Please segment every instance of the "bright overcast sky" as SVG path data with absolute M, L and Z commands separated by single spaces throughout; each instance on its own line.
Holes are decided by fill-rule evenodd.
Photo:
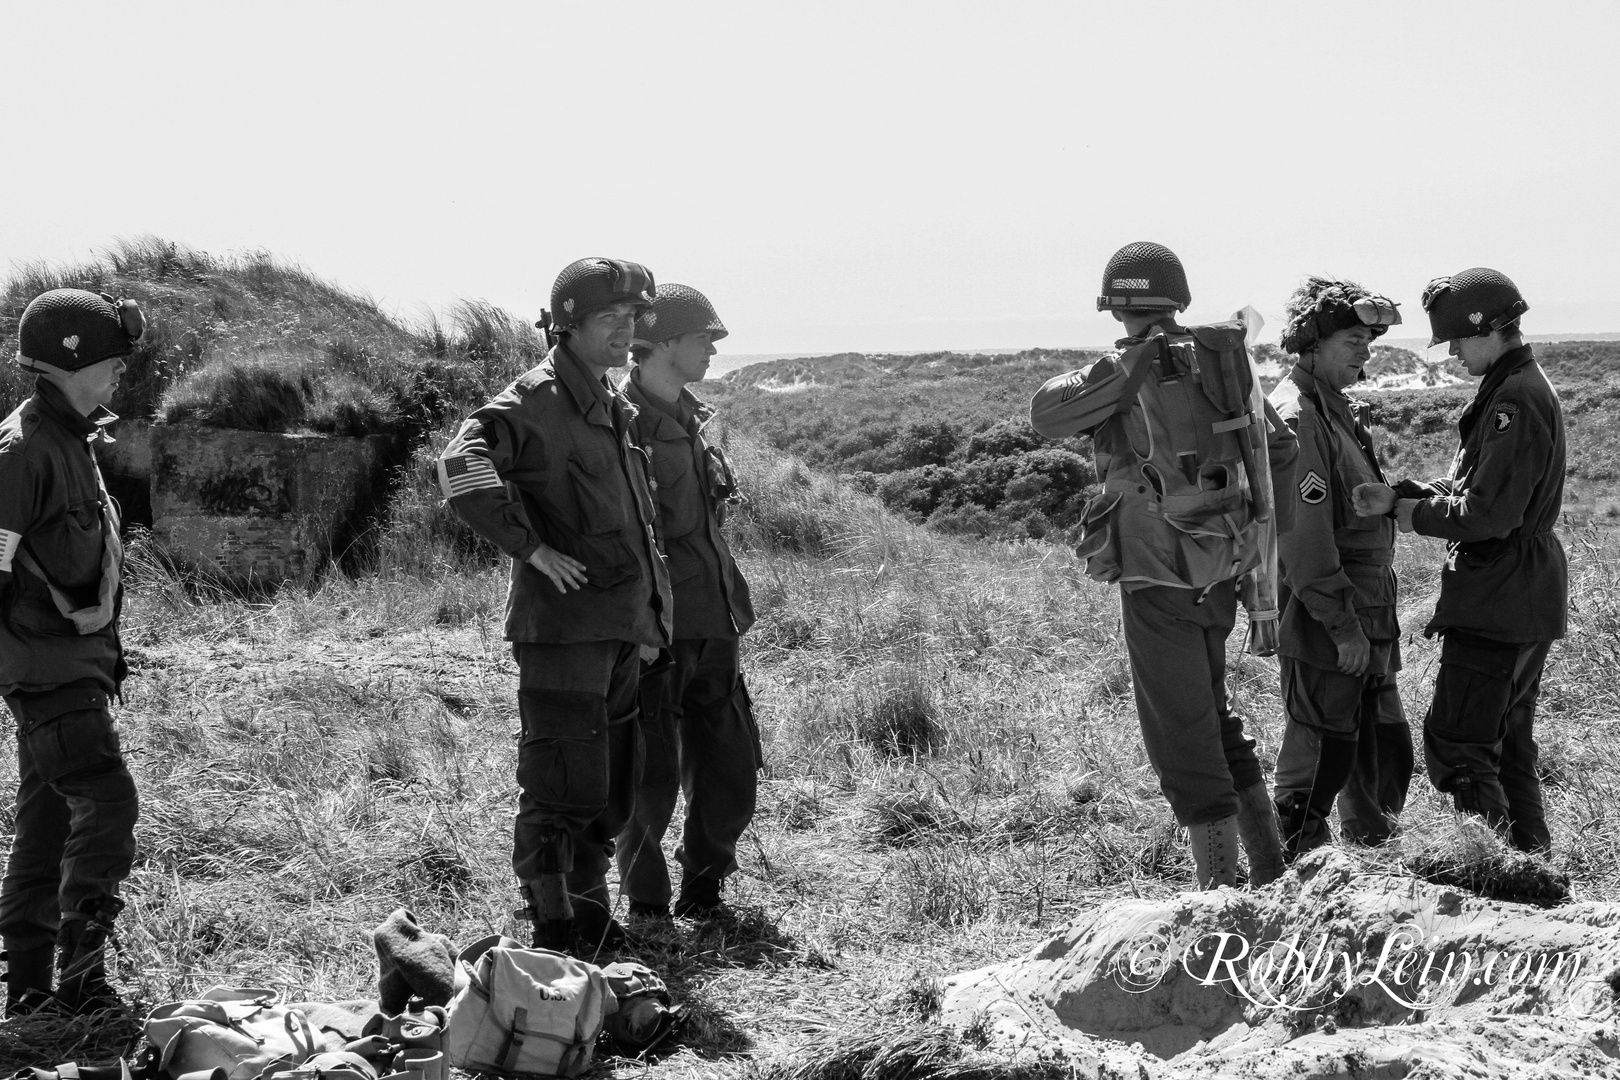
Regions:
M 1252 303 L 1276 323 L 1289 290 L 1308 272 L 1350 276 L 1403 302 L 1408 323 L 1423 323 L 1417 297 L 1428 278 L 1482 263 L 1508 272 L 1530 300 L 1529 333 L 1620 331 L 1620 3 L 1591 2 L 983 3 L 343 3 L 57 4 L 0 0 L 0 263 L 83 258 L 116 237 L 152 233 L 215 253 L 261 247 L 377 298 L 407 316 L 463 298 L 484 298 L 532 319 L 563 264 L 587 254 L 629 258 L 707 293 L 730 328 L 734 353 L 1092 345 L 1117 336 L 1094 303 L 1104 261 L 1122 243 L 1151 238 L 1177 250 L 1189 272 L 1195 321 L 1217 319 Z

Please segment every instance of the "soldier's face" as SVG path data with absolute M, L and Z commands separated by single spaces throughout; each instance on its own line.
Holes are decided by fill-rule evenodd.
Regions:
M 1453 339 L 1450 343 L 1449 354 L 1460 361 L 1471 376 L 1482 376 L 1503 352 L 1500 334 L 1494 332 L 1488 336 Z
M 593 312 L 583 318 L 569 334 L 569 347 L 581 361 L 591 366 L 605 369 L 625 366 L 629 360 L 636 307 L 629 303 L 619 303 Z
M 1343 389 L 1359 380 L 1370 357 L 1370 349 L 1374 336 L 1368 328 L 1359 326 L 1337 331 L 1319 342 L 1316 350 L 1313 371 L 1316 376 L 1335 389 Z
M 711 332 L 704 330 L 684 334 L 666 343 L 672 368 L 678 373 L 684 383 L 701 381 L 705 377 L 711 358 L 717 351 L 712 342 Z
M 127 357 L 121 356 L 107 359 L 74 372 L 71 377 L 81 394 L 81 400 L 105 407 L 110 405 L 122 374 L 127 368 Z

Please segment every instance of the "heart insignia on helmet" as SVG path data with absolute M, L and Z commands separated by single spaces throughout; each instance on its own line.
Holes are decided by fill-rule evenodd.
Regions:
M 1327 483 L 1321 475 L 1314 470 L 1310 470 L 1299 484 L 1299 491 L 1302 502 L 1311 505 L 1320 504 L 1325 498 L 1329 489 Z
M 1480 325 L 1483 320 L 1483 312 L 1473 312 L 1468 316 L 1470 323 L 1476 326 Z
M 62 346 L 71 352 L 76 352 L 78 346 L 80 342 L 80 336 L 75 334 L 62 338 Z
M 572 314 L 575 306 L 575 302 L 573 298 L 568 298 L 563 303 L 563 308 L 567 313 Z

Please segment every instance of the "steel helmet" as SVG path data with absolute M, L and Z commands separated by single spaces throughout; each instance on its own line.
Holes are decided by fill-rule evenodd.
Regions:
M 1355 282 L 1322 278 L 1312 276 L 1295 291 L 1286 305 L 1287 322 L 1279 343 L 1284 351 L 1298 355 L 1308 352 L 1320 341 L 1338 331 L 1358 326 L 1367 326 L 1375 338 L 1402 321 L 1396 302 L 1371 292 Z
M 627 302 L 637 305 L 637 314 L 653 301 L 655 281 L 651 272 L 641 264 L 622 260 L 593 257 L 578 260 L 570 264 L 560 273 L 551 291 L 551 309 L 543 315 L 539 325 L 561 331 L 569 330 L 590 313 L 615 304 Z
M 711 342 L 727 336 L 728 332 L 707 298 L 698 290 L 682 284 L 657 285 L 653 301 L 637 318 L 635 329 L 635 344 L 648 346 L 673 339 L 687 333 L 704 330 L 711 332 Z
M 1450 276 L 1433 279 L 1425 288 L 1421 302 L 1429 317 L 1432 333 L 1431 345 L 1464 337 L 1484 336 L 1513 324 L 1528 310 L 1528 305 L 1514 283 L 1501 272 L 1477 266 Z
M 76 371 L 111 358 L 130 354 L 145 328 L 145 317 L 136 301 L 77 289 L 55 289 L 39 295 L 28 304 L 19 321 L 17 362 L 26 369 L 35 370 L 35 364 L 46 364 L 65 371 Z
M 1184 269 L 1178 257 L 1162 244 L 1136 241 L 1118 250 L 1109 261 L 1103 275 L 1102 291 L 1097 300 L 1098 311 L 1118 309 L 1159 309 L 1179 312 L 1186 309 L 1191 299 Z

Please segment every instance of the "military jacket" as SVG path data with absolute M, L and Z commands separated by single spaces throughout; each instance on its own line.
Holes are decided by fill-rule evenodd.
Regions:
M 655 515 L 644 454 L 631 437 L 635 408 L 562 345 L 467 419 L 438 461 L 440 484 L 451 504 L 473 529 L 513 559 L 505 623 L 506 640 L 562 644 L 618 639 L 661 648 L 671 640 L 671 599 L 667 570 L 654 536 Z M 526 560 L 543 543 L 584 563 L 587 584 L 564 592 Z
M 1413 512 L 1413 531 L 1449 541 L 1437 609 L 1425 631 L 1426 635 L 1454 628 L 1508 643 L 1554 640 L 1565 635 L 1567 612 L 1567 560 L 1554 529 L 1560 516 L 1566 464 L 1565 431 L 1558 396 L 1527 345 L 1501 356 L 1485 374 L 1475 396 L 1458 420 L 1459 446 L 1448 476 L 1425 484 L 1403 483 L 1398 492 L 1404 497 L 1423 496 Z
M 660 401 L 642 387 L 637 367 L 623 386 L 625 394 L 638 410 L 633 424 L 639 442 L 651 457 L 660 520 L 674 598 L 674 637 L 679 638 L 736 638 L 755 622 L 748 586 L 721 532 L 727 500 L 735 491 L 735 480 L 723 453 L 707 444 L 702 432 L 714 412 L 686 389 L 673 404 Z
M 1362 483 L 1385 483 L 1367 426 L 1370 407 L 1348 398 L 1297 365 L 1272 393 L 1269 400 L 1299 438 L 1299 456 L 1293 489 L 1284 496 L 1294 502 L 1293 528 L 1278 539 L 1286 596 L 1283 603 L 1280 653 L 1326 669 L 1337 667 L 1337 646 L 1355 641 L 1358 629 L 1373 644 L 1367 674 L 1383 674 L 1400 669 L 1395 575 L 1392 567 L 1396 522 L 1388 516 L 1360 517 L 1352 509 L 1352 491 Z
M 104 426 L 117 418 L 102 407 L 89 417 L 76 412 L 56 385 L 39 378 L 34 394 L 0 423 L 0 694 L 45 690 L 88 679 L 115 693 L 126 673 L 116 619 L 121 597 L 121 550 L 117 543 L 118 514 L 101 481 L 93 444 L 106 438 Z M 99 629 L 83 634 L 65 611 L 88 611 L 99 606 L 112 615 Z
M 1206 386 L 1193 346 L 1193 330 L 1162 323 L 1169 346 L 1166 359 L 1147 375 L 1128 409 L 1123 404 L 1127 381 L 1119 355 L 1151 337 L 1121 339 L 1117 350 L 1084 369 L 1048 380 L 1031 400 L 1031 423 L 1039 433 L 1055 439 L 1082 432 L 1092 435 L 1097 474 L 1105 491 L 1088 505 L 1081 548 L 1089 576 L 1133 590 L 1155 585 L 1197 589 L 1241 575 L 1260 564 L 1259 526 L 1252 521 L 1247 504 L 1247 479 L 1238 477 L 1237 429 L 1212 402 L 1217 390 Z M 1280 498 L 1289 489 L 1297 450 L 1295 435 L 1266 404 L 1267 446 L 1278 532 L 1286 531 L 1291 504 Z M 1162 472 L 1149 463 L 1184 438 L 1192 455 L 1182 468 L 1196 477 L 1197 495 L 1168 497 Z M 1156 415 L 1143 403 L 1150 396 L 1166 405 L 1166 415 Z

